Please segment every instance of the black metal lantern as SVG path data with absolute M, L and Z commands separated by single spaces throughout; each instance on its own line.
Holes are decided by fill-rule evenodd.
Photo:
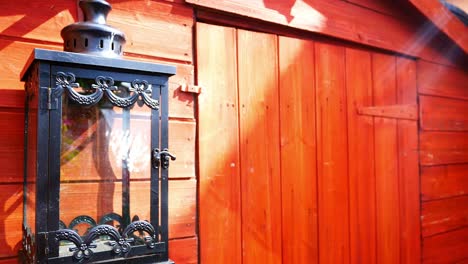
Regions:
M 125 38 L 117 30 L 105 25 L 105 17 L 110 9 L 109 4 L 102 0 L 83 0 L 79 3 L 85 13 L 86 21 L 69 26 L 62 31 L 65 49 L 72 52 L 61 52 L 35 49 L 21 76 L 26 83 L 24 182 L 24 227 L 23 248 L 20 255 L 23 263 L 172 263 L 168 258 L 168 173 L 169 161 L 176 159 L 168 150 L 168 78 L 175 73 L 175 67 L 171 66 L 120 59 Z

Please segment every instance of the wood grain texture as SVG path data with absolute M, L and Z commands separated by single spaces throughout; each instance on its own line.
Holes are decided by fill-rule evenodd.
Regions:
M 40 48 L 52 50 L 62 50 L 62 47 L 58 45 L 50 45 L 31 43 L 26 42 L 5 40 L 0 38 L 0 47 L 4 45 L 3 49 L 0 49 L 0 60 L 4 62 L 4 66 L 0 68 L 0 75 L 2 81 L 0 85 L 0 89 L 15 89 L 24 90 L 24 84 L 20 80 L 20 73 L 31 54 L 34 48 Z
M 6 112 L 10 111 L 14 111 L 23 112 L 25 101 L 25 91 L 21 90 L 5 89 L 0 89 L 0 93 L 2 94 L 2 99 L 0 102 L 0 109 Z
M 391 118 L 409 120 L 418 120 L 418 108 L 417 104 L 399 104 L 397 105 L 375 106 L 362 107 L 358 107 L 357 112 L 361 115 L 375 116 L 378 117 Z
M 396 17 L 400 17 L 402 12 L 401 8 L 397 8 L 395 2 L 403 2 L 398 0 L 394 1 L 384 0 L 377 1 L 373 0 L 344 0 L 346 1 L 375 11 L 381 13 Z
M 176 263 L 191 264 L 195 264 L 199 262 L 197 257 L 198 253 L 198 241 L 197 237 L 188 238 L 169 240 L 169 258 Z
M 393 119 L 374 117 L 375 125 L 374 131 L 375 139 L 375 162 L 376 184 L 376 208 L 377 236 L 377 255 L 379 263 L 398 263 L 400 259 L 400 224 L 398 162 L 398 156 L 397 121 Z M 395 57 L 387 55 L 373 53 L 372 57 L 373 73 L 373 97 L 375 106 L 389 105 L 397 104 L 396 75 Z
M 426 202 L 422 203 L 422 210 L 421 214 L 422 224 L 422 235 L 426 237 L 445 232 L 468 226 L 468 195 L 464 195 L 456 197 Z
M 111 2 L 113 10 L 109 13 L 108 22 L 109 24 L 125 32 L 127 41 L 124 50 L 125 52 L 170 59 L 191 62 L 193 58 L 192 51 L 192 41 L 193 9 L 184 5 L 175 3 L 170 3 L 163 1 L 155 1 L 138 0 L 134 1 L 119 1 Z
M 242 262 L 241 247 L 241 203 L 239 145 L 238 111 L 237 86 L 236 29 L 197 23 L 197 53 L 198 83 L 205 87 L 204 91 L 198 97 L 198 133 L 199 173 L 199 224 L 200 246 L 200 260 L 204 263 L 229 263 L 236 264 Z
M 315 47 L 316 63 L 315 67 L 316 73 L 317 105 L 317 140 L 318 194 L 319 211 L 318 215 L 319 231 L 319 250 L 320 262 L 327 263 L 348 263 L 350 258 L 349 239 L 349 207 L 347 202 L 349 198 L 348 173 L 348 162 L 346 110 L 345 61 L 345 48 L 328 44 L 316 43 Z
M 421 234 L 420 219 L 420 185 L 418 151 L 418 124 L 417 120 L 397 120 L 398 158 L 399 193 L 400 229 L 400 263 L 419 263 L 421 259 L 420 238 Z M 417 105 L 417 92 L 416 69 L 416 64 L 414 60 L 401 57 L 396 57 L 396 68 L 397 104 L 408 104 Z
M 447 97 L 458 99 L 468 99 L 468 77 L 467 70 L 462 68 L 454 68 L 422 61 L 417 61 L 418 89 L 418 93 L 426 95 L 431 95 Z
M 465 114 L 468 113 L 468 100 L 460 100 L 429 96 L 420 96 L 419 100 L 420 102 L 420 109 L 421 115 L 420 124 L 422 129 L 428 131 L 428 130 L 435 131 L 468 131 L 468 116 Z
M 191 62 L 193 58 L 192 53 L 192 34 L 193 16 L 192 9 L 179 3 L 172 3 L 164 1 L 150 1 L 138 0 L 136 1 L 111 1 L 113 10 L 108 17 L 108 23 L 124 32 L 127 40 L 124 51 L 129 53 Z M 62 45 L 63 41 L 59 34 L 62 28 L 77 21 L 78 11 L 76 1 L 29 1 L 21 0 L 14 5 L 4 2 L 0 3 L 0 35 L 23 39 L 31 39 L 35 42 L 45 41 Z M 0 44 L 0 51 L 6 48 L 8 44 Z M 43 10 L 37 13 L 36 10 Z
M 17 255 L 22 237 L 23 199 L 23 188 L 22 184 L 5 184 L 0 186 L 0 258 L 13 256 Z
M 350 245 L 351 263 L 376 263 L 376 245 L 375 241 L 376 237 L 376 201 L 374 151 L 374 124 L 373 117 L 358 115 L 357 108 L 361 106 L 369 106 L 373 105 L 373 98 L 371 68 L 371 56 L 368 51 L 346 48 L 346 71 L 348 138 L 353 140 L 348 141 L 349 155 L 349 180 L 350 232 Z
M 314 42 L 284 37 L 279 37 L 280 102 L 280 117 L 281 123 L 280 127 L 281 143 L 280 151 L 281 155 L 282 233 L 283 249 L 283 262 L 300 263 L 318 263 L 317 191 L 316 159 L 315 110 L 314 49 Z
M 468 254 L 467 250 L 468 246 L 468 227 L 467 227 L 449 232 L 443 233 L 439 235 L 432 236 L 424 239 L 422 245 L 423 259 L 423 263 L 427 264 L 438 263 L 457 263 L 467 258 L 468 258 Z
M 460 165 L 449 165 L 425 167 L 421 167 L 421 195 L 423 201 L 428 201 L 436 199 L 439 199 L 468 194 L 468 164 L 462 164 Z
M 11 111 L 14 109 L 0 109 L 0 126 L 3 128 L 0 132 L 0 182 L 3 183 L 22 183 L 23 179 L 24 137 L 23 139 L 24 131 L 24 114 L 20 111 Z
M 280 263 L 282 258 L 281 253 L 282 249 L 281 228 L 281 197 L 280 158 L 278 147 L 280 142 L 279 133 L 279 125 L 277 59 L 277 37 L 273 35 L 242 30 L 238 30 L 238 59 L 239 69 L 238 75 L 239 87 L 239 110 L 241 164 L 242 214 L 243 264 L 256 263 L 260 260 L 264 263 Z
M 445 164 L 468 163 L 468 133 L 464 132 L 420 132 L 420 161 L 421 165 L 441 165 Z
M 178 121 L 173 120 L 169 122 L 169 150 L 177 156 L 177 160 L 171 163 L 169 173 L 169 178 L 195 178 L 196 174 L 195 173 L 195 145 L 196 123 L 192 122 Z
M 0 35 L 13 37 L 17 37 L 55 42 L 59 44 L 63 43 L 60 33 L 62 28 L 76 21 L 78 11 L 76 1 L 48 0 L 39 0 L 35 1 L 19 0 L 12 4 L 8 1 L 0 1 Z M 7 46 L 2 43 L 0 46 L 0 51 Z M 36 11 L 41 9 L 41 13 Z
M 453 54 L 460 54 L 460 58 L 464 56 L 445 36 L 440 36 L 438 30 L 421 15 L 416 12 L 408 2 L 402 1 L 398 3 L 398 10 L 408 11 L 411 15 L 405 16 L 398 12 L 399 17 L 390 16 L 346 1 L 311 0 L 303 1 L 243 0 L 227 0 L 223 1 L 211 0 L 186 0 L 186 2 L 199 6 L 251 18 L 274 23 L 293 28 L 314 32 L 362 44 L 394 51 L 417 57 L 421 57 L 427 60 L 440 62 L 449 65 L 456 64 L 456 58 Z

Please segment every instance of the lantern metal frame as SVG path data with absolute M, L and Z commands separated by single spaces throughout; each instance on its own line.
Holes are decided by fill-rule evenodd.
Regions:
M 109 58 L 86 54 L 35 49 L 21 75 L 21 79 L 26 82 L 24 172 L 24 195 L 23 246 L 20 256 L 23 263 L 115 263 L 173 263 L 168 257 L 168 173 L 169 161 L 176 158 L 168 150 L 168 78 L 176 73 L 175 67 L 165 65 L 114 58 Z M 59 210 L 60 194 L 60 165 L 62 110 L 62 97 L 64 93 L 77 104 L 86 106 L 95 104 L 105 96 L 115 106 L 128 110 L 138 99 L 151 109 L 151 148 L 151 160 L 150 213 L 149 221 L 130 221 L 128 205 L 129 178 L 122 177 L 122 218 L 126 219 L 121 230 L 105 224 L 97 225 L 90 230 L 86 237 L 81 237 L 75 232 L 61 223 Z M 85 95 L 75 92 L 75 78 L 94 79 L 95 83 L 91 88 L 95 92 Z M 116 96 L 112 90 L 114 81 L 124 81 L 132 84 L 132 95 L 124 98 Z M 93 239 L 103 235 L 110 237 L 112 250 L 93 253 Z M 28 196 L 28 174 L 32 169 L 35 174 L 34 212 L 28 211 L 28 204 L 32 198 Z M 59 256 L 59 244 L 62 239 L 75 243 L 76 247 L 70 250 L 75 252 L 70 256 Z M 129 234 L 136 231 L 148 233 L 144 245 L 133 245 Z M 28 226 L 28 216 L 32 212 L 35 216 L 34 227 Z M 29 151 L 33 151 L 37 160 L 29 160 Z M 31 136 L 35 137 L 32 143 L 27 141 Z M 30 115 L 31 111 L 37 111 L 37 116 Z M 115 221 L 114 214 L 109 214 L 110 219 Z M 83 221 L 93 222 L 84 216 Z M 33 129 L 31 124 L 37 124 Z M 29 130 L 36 130 L 35 134 Z

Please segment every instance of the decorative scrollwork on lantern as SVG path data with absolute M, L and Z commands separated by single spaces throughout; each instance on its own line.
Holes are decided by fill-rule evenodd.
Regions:
M 152 91 L 151 87 L 147 81 L 136 79 L 131 82 L 131 87 L 127 88 L 131 95 L 127 97 L 122 97 L 116 94 L 118 88 L 114 84 L 114 78 L 102 76 L 95 77 L 95 84 L 92 84 L 90 88 L 95 91 L 91 94 L 82 94 L 77 92 L 74 88 L 78 88 L 81 86 L 76 81 L 76 76 L 72 73 L 56 72 L 56 86 L 51 95 L 54 98 L 59 98 L 65 89 L 69 97 L 72 101 L 81 105 L 88 106 L 93 105 L 99 102 L 105 93 L 106 96 L 112 104 L 118 107 L 125 108 L 129 107 L 135 104 L 139 98 L 149 107 L 153 109 L 159 109 L 159 101 L 152 98 Z
M 109 243 L 113 248 L 113 252 L 117 254 L 126 253 L 132 248 L 129 242 L 133 242 L 133 239 L 129 239 L 123 238 L 115 227 L 109 225 L 100 225 L 93 228 L 85 238 L 85 243 L 90 244 L 97 238 L 101 236 L 106 236 L 110 237 L 112 241 Z
M 146 244 L 148 248 L 154 248 L 157 241 L 156 234 L 154 227 L 149 223 L 145 221 L 136 221 L 134 222 L 133 222 L 129 225 L 127 227 L 123 232 L 123 237 L 127 238 L 135 232 L 138 231 L 142 232 L 141 231 L 145 232 L 149 235 L 144 238 Z
M 68 241 L 74 244 L 76 246 L 68 249 L 73 253 L 73 257 L 79 261 L 84 261 L 91 258 L 94 253 L 92 249 L 98 246 L 93 242 L 103 235 L 110 240 L 106 243 L 112 247 L 112 251 L 117 255 L 125 254 L 131 251 L 131 245 L 136 241 L 132 236 L 134 232 L 146 233 L 149 235 L 144 237 L 145 244 L 148 248 L 153 249 L 158 241 L 155 229 L 148 221 L 135 221 L 128 225 L 121 234 L 116 227 L 106 224 L 95 225 L 97 224 L 90 216 L 78 216 L 70 223 L 69 228 L 61 229 L 56 232 L 56 241 Z M 84 237 L 80 236 L 76 231 L 71 228 L 83 223 L 93 226 Z M 110 213 L 101 218 L 100 223 L 112 221 L 121 221 L 121 216 L 114 213 Z M 66 225 L 62 222 L 64 227 Z
M 76 79 L 74 74 L 70 73 L 58 72 L 56 75 L 56 90 L 52 93 L 53 97 L 57 98 L 62 95 L 64 89 L 68 92 L 68 96 L 75 102 L 81 105 L 88 106 L 93 105 L 100 101 L 103 96 L 103 92 L 102 89 L 99 89 L 94 86 L 91 87 L 95 89 L 95 92 L 86 96 L 77 92 L 72 88 L 78 88 L 81 86 L 77 83 L 75 83 Z
M 152 89 L 149 86 L 148 82 L 144 80 L 139 80 L 137 79 L 132 82 L 132 86 L 129 90 L 138 94 L 141 95 L 142 98 L 146 105 L 153 109 L 158 109 L 159 105 L 159 101 L 155 100 L 151 98 Z
M 72 242 L 75 246 L 75 247 L 68 249 L 72 252 L 74 252 L 73 257 L 77 260 L 87 259 L 91 258 L 94 252 L 90 249 L 98 247 L 94 244 L 88 243 L 88 244 L 80 237 L 78 233 L 73 230 L 69 229 L 61 229 L 56 232 L 56 240 L 59 241 L 67 241 Z

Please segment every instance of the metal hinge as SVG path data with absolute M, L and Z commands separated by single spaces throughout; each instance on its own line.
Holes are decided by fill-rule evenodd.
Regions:
M 356 112 L 360 115 L 364 115 L 378 117 L 398 119 L 413 120 L 418 120 L 418 106 L 415 104 L 410 104 L 406 105 L 392 105 L 380 106 L 358 107 Z
M 43 250 L 42 253 L 47 258 L 50 252 L 49 247 L 49 242 L 48 240 L 49 234 L 45 232 L 41 232 L 37 234 L 37 238 L 38 250 Z
M 176 156 L 169 152 L 167 148 L 166 148 L 161 151 L 157 148 L 156 148 L 152 150 L 152 160 L 153 166 L 156 170 L 160 167 L 164 168 L 162 169 L 167 169 L 169 166 L 170 159 L 171 160 L 173 161 L 176 160 Z
M 189 84 L 182 84 L 180 85 L 180 89 L 182 92 L 191 93 L 200 94 L 202 91 L 202 86 L 193 85 Z
M 57 88 L 45 87 L 41 87 L 40 90 L 43 97 L 45 97 L 45 100 L 42 100 L 43 104 L 41 105 L 41 109 L 45 109 L 50 110 L 58 109 L 58 99 L 61 95 L 61 92 L 57 98 L 57 93 L 54 93 L 54 89 L 56 89 Z

